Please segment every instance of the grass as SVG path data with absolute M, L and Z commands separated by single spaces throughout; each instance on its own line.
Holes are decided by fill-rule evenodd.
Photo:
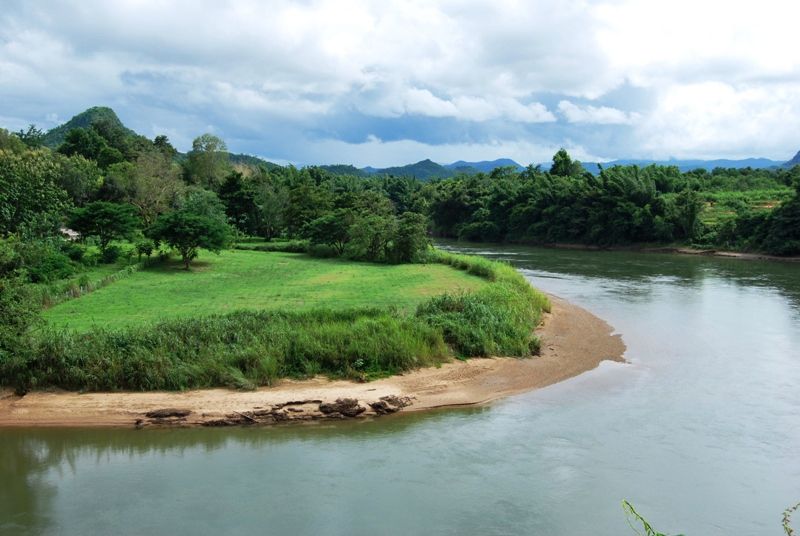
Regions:
M 54 327 L 85 331 L 94 326 L 117 328 L 167 319 L 227 313 L 239 310 L 304 311 L 320 308 L 339 310 L 353 308 L 391 305 L 405 312 L 410 312 L 425 299 L 449 290 L 473 291 L 486 284 L 479 278 L 439 264 L 415 265 L 382 265 L 313 258 L 303 255 L 287 253 L 266 253 L 254 251 L 226 251 L 220 255 L 204 254 L 189 273 L 183 270 L 178 262 L 172 262 L 139 271 L 111 285 L 81 297 L 58 304 L 43 313 L 45 320 Z
M 509 265 L 473 257 L 433 251 L 428 264 L 389 266 L 316 259 L 287 253 L 230 252 L 191 273 L 171 267 L 137 272 L 102 289 L 63 305 L 85 307 L 83 320 L 99 315 L 111 322 L 124 320 L 125 327 L 112 329 L 88 326 L 79 331 L 46 327 L 0 362 L 0 385 L 11 385 L 21 394 L 31 389 L 53 387 L 80 390 L 174 390 L 218 386 L 253 388 L 283 377 L 307 377 L 319 374 L 365 380 L 444 362 L 453 357 L 498 356 L 530 357 L 539 345 L 533 331 L 550 302 Z M 178 288 L 192 295 L 170 319 L 155 323 L 144 321 L 166 314 L 157 305 L 167 306 Z M 116 302 L 132 294 L 147 311 L 136 311 L 134 317 Z M 212 310 L 223 311 L 239 299 L 236 312 L 208 315 Z M 308 294 L 297 308 L 289 306 L 301 290 Z M 277 303 L 283 304 L 274 310 L 262 306 Z M 243 302 L 255 308 L 248 311 L 240 306 Z M 366 301 L 371 307 L 354 306 Z

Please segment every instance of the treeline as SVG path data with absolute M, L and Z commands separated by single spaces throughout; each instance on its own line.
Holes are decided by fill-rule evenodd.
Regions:
M 590 175 L 562 149 L 554 156 L 552 169 L 546 172 L 534 166 L 519 172 L 509 168 L 498 168 L 488 175 L 467 176 L 435 182 L 427 186 L 425 194 L 433 232 L 438 236 L 476 241 L 533 243 L 538 244 L 571 243 L 607 246 L 643 243 L 677 243 L 764 251 L 779 255 L 800 254 L 800 202 L 796 191 L 800 182 L 800 167 L 789 170 L 717 169 L 710 172 L 703 170 L 682 173 L 675 167 L 653 165 L 648 167 L 618 166 L 602 170 L 598 176 Z M 776 207 L 755 205 L 747 201 L 753 192 L 786 199 Z M 719 221 L 704 221 L 703 216 L 710 212 L 723 214 Z

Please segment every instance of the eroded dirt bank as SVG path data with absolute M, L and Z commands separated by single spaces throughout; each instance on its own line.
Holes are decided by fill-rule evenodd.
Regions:
M 216 389 L 183 392 L 107 393 L 35 392 L 19 397 L 8 391 L 0 391 L 0 426 L 114 426 L 118 427 L 251 425 L 299 421 L 372 417 L 402 411 L 420 411 L 433 408 L 481 404 L 517 393 L 547 386 L 596 368 L 602 360 L 623 361 L 625 346 L 620 335 L 612 335 L 614 329 L 601 319 L 583 309 L 551 295 L 553 309 L 537 332 L 543 341 L 541 355 L 531 359 L 491 358 L 452 362 L 437 368 L 427 368 L 369 383 L 358 383 L 317 378 L 303 381 L 284 380 L 275 386 L 246 392 Z

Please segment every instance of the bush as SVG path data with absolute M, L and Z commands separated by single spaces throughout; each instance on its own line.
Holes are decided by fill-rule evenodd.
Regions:
M 156 248 L 155 244 L 152 240 L 148 239 L 143 239 L 136 242 L 135 246 L 135 250 L 140 261 L 143 255 L 149 259 L 153 252 Z
M 123 252 L 119 246 L 114 245 L 110 245 L 101 251 L 100 257 L 100 261 L 104 264 L 112 264 L 118 261 Z
M 67 241 L 62 245 L 61 249 L 64 254 L 71 260 L 75 262 L 81 262 L 85 254 L 86 250 L 82 247 L 76 243 Z

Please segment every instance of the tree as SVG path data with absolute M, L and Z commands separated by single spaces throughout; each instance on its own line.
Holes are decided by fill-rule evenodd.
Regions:
M 75 128 L 67 133 L 62 144 L 59 147 L 57 151 L 67 156 L 71 156 L 77 154 L 81 155 L 88 159 L 97 160 L 102 150 L 108 146 L 106 140 L 93 129 Z
M 562 148 L 553 155 L 553 163 L 550 172 L 552 175 L 568 177 L 574 177 L 583 175 L 585 171 L 582 165 L 577 161 L 573 161 L 568 153 L 565 149 Z
M 167 157 L 171 159 L 175 157 L 179 153 L 170 142 L 166 135 L 159 135 L 154 138 L 153 145 L 156 149 Z
M 254 200 L 258 214 L 258 234 L 267 240 L 270 240 L 279 235 L 285 226 L 285 216 L 288 203 L 288 190 L 281 185 L 269 183 L 263 183 L 256 186 Z
M 323 244 L 331 246 L 335 251 L 337 255 L 343 255 L 346 246 L 351 239 L 350 228 L 353 224 L 354 220 L 354 212 L 350 209 L 338 209 L 334 211 L 317 218 L 306 224 L 303 230 L 303 235 L 310 240 L 311 244 Z
M 57 232 L 63 213 L 70 205 L 67 193 L 57 185 L 59 174 L 59 167 L 50 151 L 43 149 L 18 153 L 0 149 L 0 237 L 10 234 L 22 232 L 36 236 L 52 235 Z
M 41 320 L 39 314 L 41 304 L 34 299 L 19 267 L 19 259 L 10 241 L 0 239 L 0 376 L 7 381 L 14 380 L 17 384 L 18 393 L 23 395 L 29 379 L 24 373 L 25 361 L 32 349 L 33 340 L 28 330 Z
M 219 189 L 219 197 L 225 206 L 225 210 L 229 219 L 241 232 L 252 234 L 256 233 L 258 229 L 259 220 L 258 208 L 255 201 L 255 194 L 248 186 L 243 179 L 242 173 L 237 171 L 233 171 L 227 177 Z
M 159 216 L 155 223 L 147 232 L 148 236 L 157 241 L 166 243 L 180 253 L 185 270 L 189 270 L 190 262 L 197 257 L 199 248 L 203 248 L 218 253 L 227 245 L 230 239 L 230 227 L 216 218 L 200 214 L 193 213 L 185 209 Z
M 153 223 L 158 216 L 167 211 L 176 204 L 185 187 L 179 176 L 179 172 L 177 168 L 168 157 L 161 153 L 152 151 L 143 154 L 137 159 L 129 177 L 130 182 L 126 185 L 124 200 L 136 207 L 146 227 Z
M 19 139 L 22 140 L 25 145 L 30 148 L 38 148 L 42 146 L 44 141 L 44 132 L 33 124 L 30 124 L 27 131 L 21 129 L 16 134 Z
M 697 230 L 700 223 L 699 216 L 703 208 L 703 202 L 695 191 L 689 189 L 685 189 L 679 193 L 675 200 L 675 211 L 674 218 L 676 226 L 679 228 L 684 238 L 691 239 L 697 234 Z
M 101 201 L 96 201 L 74 211 L 69 223 L 70 227 L 80 233 L 83 237 L 94 236 L 98 238 L 100 249 L 104 252 L 112 239 L 129 238 L 139 229 L 140 223 L 134 207 L 128 204 L 120 204 Z
M 60 171 L 56 180 L 57 184 L 68 193 L 73 203 L 77 206 L 82 206 L 95 194 L 103 182 L 102 175 L 95 161 L 87 159 L 81 155 L 77 154 L 67 157 L 63 155 L 57 154 Z
M 185 165 L 185 174 L 188 184 L 198 184 L 207 188 L 216 189 L 229 171 L 229 157 L 225 142 L 220 138 L 208 133 L 200 136 L 193 141 L 192 149 L 189 153 Z
M 425 217 L 421 214 L 410 212 L 406 212 L 398 218 L 397 230 L 392 243 L 392 261 L 399 263 L 407 263 L 416 261 L 422 253 L 427 250 L 429 243 L 427 235 L 427 222 Z

